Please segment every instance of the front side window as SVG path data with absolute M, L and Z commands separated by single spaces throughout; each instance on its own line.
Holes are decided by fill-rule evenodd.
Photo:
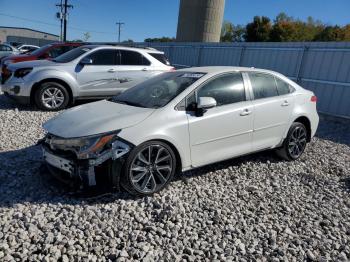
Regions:
M 118 51 L 114 49 L 104 49 L 102 50 L 98 50 L 95 52 L 89 55 L 88 58 L 92 60 L 92 64 L 95 65 L 117 65 L 118 63 L 117 64 Z
M 225 105 L 240 102 L 246 100 L 243 79 L 241 73 L 230 73 L 219 77 L 213 80 L 206 84 L 197 91 L 197 98 L 202 97 L 211 97 L 215 99 L 217 103 L 217 106 Z
M 249 75 L 253 91 L 254 97 L 254 99 L 259 99 L 271 97 L 278 96 L 278 94 L 276 86 L 275 77 L 271 75 L 262 73 L 256 73 L 250 72 Z
M 120 64 L 123 65 L 150 65 L 150 64 L 149 60 L 145 58 L 142 54 L 139 53 L 134 51 L 120 50 Z
M 133 106 L 149 108 L 159 108 L 164 106 L 167 104 L 195 82 L 205 75 L 204 73 L 189 72 L 181 71 L 176 71 L 172 72 L 169 72 L 156 76 L 137 85 L 112 98 L 111 101 L 118 103 L 125 104 Z

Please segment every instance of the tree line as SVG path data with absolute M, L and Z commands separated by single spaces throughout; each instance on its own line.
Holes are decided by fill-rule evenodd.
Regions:
M 251 22 L 244 26 L 242 25 L 235 25 L 227 20 L 223 24 L 221 34 L 221 42 L 240 42 L 244 41 L 249 42 L 291 42 L 302 41 L 300 42 L 309 41 L 350 41 L 350 24 L 343 26 L 334 25 L 334 26 L 325 24 L 318 20 L 313 19 L 312 17 L 308 17 L 306 21 L 294 18 L 284 13 L 279 13 L 272 22 L 267 16 L 255 16 Z
M 276 17 L 272 22 L 270 18 L 263 16 L 255 16 L 252 22 L 245 25 L 235 25 L 227 20 L 223 22 L 221 33 L 221 42 L 290 42 L 331 41 L 350 41 L 350 23 L 344 26 L 332 25 L 328 25 L 309 16 L 306 21 L 294 18 L 282 12 L 276 16 Z M 177 40 L 173 37 L 162 37 L 160 38 L 148 38 L 143 41 L 147 42 L 173 42 Z

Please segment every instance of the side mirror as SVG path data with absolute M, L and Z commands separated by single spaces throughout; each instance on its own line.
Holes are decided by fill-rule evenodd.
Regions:
M 92 59 L 88 58 L 84 57 L 86 58 L 82 58 L 79 63 L 79 64 L 84 65 L 89 65 L 93 64 L 93 63 Z
M 198 101 L 197 108 L 206 109 L 207 109 L 211 108 L 216 107 L 217 103 L 215 99 L 212 97 L 199 97 Z
M 195 114 L 197 117 L 201 117 L 205 113 L 207 109 L 211 108 L 216 107 L 217 103 L 215 99 L 211 97 L 199 97 L 198 100 L 198 102 L 196 106 Z

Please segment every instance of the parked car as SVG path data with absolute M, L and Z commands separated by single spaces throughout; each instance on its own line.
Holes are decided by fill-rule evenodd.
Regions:
M 17 48 L 21 54 L 31 53 L 32 52 L 40 48 L 39 46 L 31 45 L 23 44 L 17 47 Z
M 19 50 L 12 46 L 7 44 L 0 44 L 0 59 L 7 56 L 15 54 L 19 54 Z
M 156 75 L 173 69 L 165 58 L 164 53 L 153 49 L 132 48 L 124 47 L 91 45 L 77 48 L 58 57 L 50 61 L 36 61 L 11 64 L 8 69 L 10 75 L 4 83 L 2 89 L 6 94 L 19 102 L 26 103 L 34 102 L 38 107 L 44 110 L 59 110 L 78 99 L 105 98 L 115 95 L 146 79 Z
M 315 134 L 319 120 L 316 108 L 316 96 L 310 91 L 306 90 L 286 77 L 273 71 L 239 67 L 201 67 L 186 69 L 165 73 L 148 80 L 110 99 L 79 106 L 66 111 L 46 122 L 43 126 L 47 133 L 42 143 L 44 157 L 51 173 L 67 181 L 75 181 L 87 187 L 102 184 L 118 188 L 120 185 L 132 194 L 145 195 L 154 193 L 164 188 L 177 172 L 188 170 L 212 163 L 263 150 L 276 149 L 279 155 L 289 161 L 298 159 L 302 154 L 307 144 Z
M 79 46 L 83 46 L 83 43 L 69 43 L 59 42 L 57 43 L 49 44 L 42 47 L 34 51 L 29 54 L 19 54 L 19 50 L 16 55 L 10 55 L 5 57 L 0 60 L 1 64 L 1 74 L 2 82 L 6 80 L 10 75 L 7 69 L 8 65 L 14 63 L 22 62 L 26 61 L 41 60 L 53 59 L 60 55 L 61 55 Z

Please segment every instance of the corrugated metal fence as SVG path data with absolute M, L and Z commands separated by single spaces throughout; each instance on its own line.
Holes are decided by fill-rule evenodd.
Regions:
M 174 65 L 180 67 L 218 65 L 241 66 L 270 69 L 281 73 L 296 81 L 301 85 L 306 88 L 313 91 L 319 98 L 318 108 L 320 112 L 326 113 L 332 115 L 350 117 L 350 42 L 297 42 L 295 43 L 197 43 L 141 43 L 137 45 L 153 47 L 164 51 Z

